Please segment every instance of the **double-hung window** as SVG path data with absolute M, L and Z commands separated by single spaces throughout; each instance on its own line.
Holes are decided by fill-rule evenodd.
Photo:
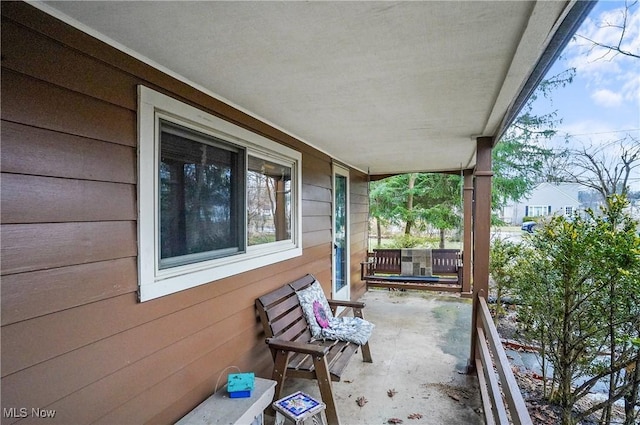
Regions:
M 531 205 L 526 207 L 526 211 L 525 215 L 529 216 L 530 217 L 541 217 L 549 215 L 551 212 L 551 206 L 535 205 Z
M 138 234 L 139 294 L 141 302 L 301 255 L 301 153 L 145 87 L 139 86 L 139 102 L 138 197 L 139 201 Z

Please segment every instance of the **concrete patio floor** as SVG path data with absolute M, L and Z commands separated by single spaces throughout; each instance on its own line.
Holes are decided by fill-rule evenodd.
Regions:
M 365 318 L 377 325 L 370 340 L 373 363 L 363 363 L 360 353 L 352 358 L 340 382 L 334 382 L 333 386 L 339 417 L 343 425 L 367 424 L 387 424 L 391 418 L 401 419 L 403 424 L 473 425 L 485 423 L 480 410 L 481 403 L 476 376 L 464 373 L 469 354 L 472 301 L 453 296 L 424 291 L 402 291 L 370 290 L 360 300 L 366 302 Z M 288 379 L 285 385 L 283 396 L 299 390 L 319 399 L 320 395 L 316 380 Z M 356 401 L 360 396 L 368 400 L 361 408 Z M 393 397 L 388 397 L 387 390 L 396 390 Z M 267 417 L 265 422 L 270 423 L 274 418 Z

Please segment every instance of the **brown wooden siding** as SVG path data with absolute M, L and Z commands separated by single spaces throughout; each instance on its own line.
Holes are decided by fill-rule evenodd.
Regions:
M 2 407 L 55 409 L 57 413 L 48 423 L 173 423 L 210 394 L 224 369 L 231 364 L 269 377 L 272 364 L 254 309 L 255 298 L 305 273 L 314 273 L 328 293 L 331 287 L 331 158 L 283 133 L 80 32 L 24 3 L 8 2 L 2 4 L 2 156 L 1 161 L 2 307 Z M 136 86 L 141 83 L 303 152 L 303 256 L 143 303 L 137 303 Z M 358 267 L 366 251 L 366 176 L 352 169 L 351 226 L 352 297 L 357 298 L 366 289 L 359 280 Z M 2 418 L 2 423 L 28 423 L 30 419 Z
M 90 222 L 136 220 L 135 204 L 135 186 L 128 184 L 24 175 L 7 173 L 2 180 L 1 195 L 1 202 L 3 206 L 0 216 L 3 224 L 24 223 Z
M 3 120 L 1 131 L 2 146 L 1 167 L 3 172 L 19 174 L 45 176 L 85 180 L 136 184 L 136 154 L 135 147 L 120 146 L 114 144 L 31 127 Z

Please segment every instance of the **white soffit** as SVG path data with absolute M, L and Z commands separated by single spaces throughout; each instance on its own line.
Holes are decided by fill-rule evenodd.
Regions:
M 560 23 L 558 17 L 564 17 L 567 3 L 559 1 L 553 2 L 537 2 L 534 7 L 510 66 L 509 71 L 505 77 L 501 91 L 483 134 L 493 134 L 497 131 L 505 111 L 526 82 L 522 76 L 530 72 L 532 65 L 538 60 L 538 56 L 543 52 L 551 38 L 553 32 Z
M 561 1 L 283 2 L 218 2 L 148 1 L 134 2 L 54 1 L 45 3 L 44 10 L 99 37 L 149 63 L 161 66 L 180 78 L 241 108 L 356 168 L 376 174 L 422 171 L 457 170 L 475 165 L 475 136 L 492 136 L 532 70 L 568 2 Z

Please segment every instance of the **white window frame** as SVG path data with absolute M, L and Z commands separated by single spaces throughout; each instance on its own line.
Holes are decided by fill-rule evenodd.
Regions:
M 549 212 L 549 206 L 547 205 L 529 205 L 528 208 L 528 216 L 531 217 L 545 217 L 549 215 L 548 210 Z M 533 209 L 541 209 L 543 210 L 543 214 L 539 215 L 535 215 L 531 214 Z
M 302 255 L 302 197 L 301 193 L 302 179 L 302 154 L 299 152 L 144 86 L 138 86 L 138 267 L 139 301 L 146 301 Z M 292 167 L 291 224 L 291 239 L 246 247 L 246 252 L 228 257 L 216 258 L 169 268 L 159 269 L 159 222 L 158 205 L 160 132 L 159 127 L 160 118 L 245 148 L 247 155 L 257 156 L 288 165 Z M 245 239 L 247 235 L 245 215 Z

